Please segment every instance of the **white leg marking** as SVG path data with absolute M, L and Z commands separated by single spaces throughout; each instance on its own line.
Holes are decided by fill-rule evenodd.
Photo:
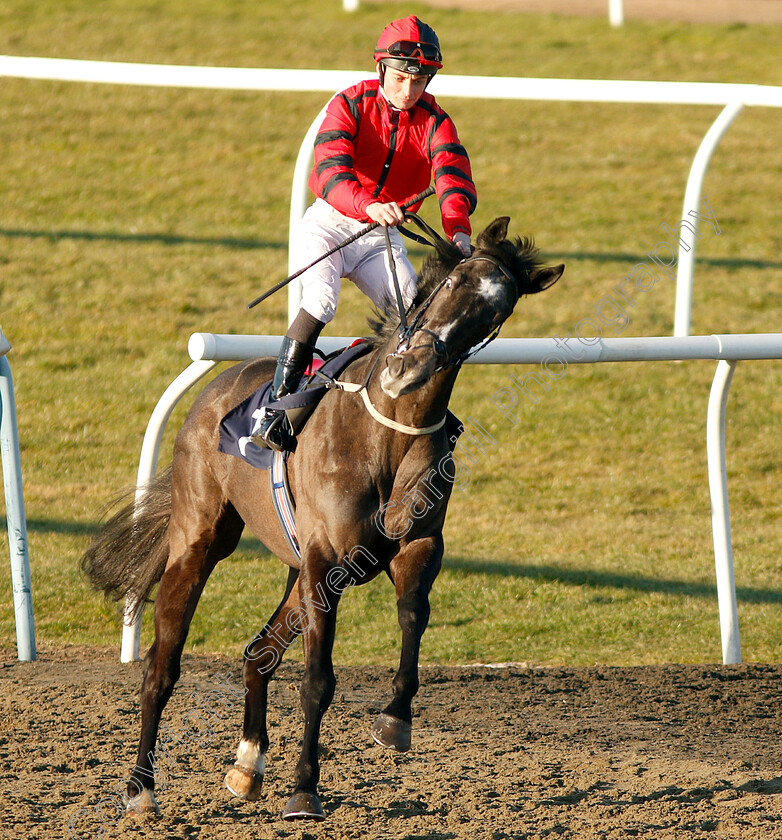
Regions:
M 265 754 L 261 752 L 259 745 L 244 739 L 242 739 L 237 750 L 237 756 L 236 763 L 244 767 L 253 770 L 262 776 L 265 771 Z
M 154 792 L 145 787 L 137 796 L 131 798 L 124 794 L 123 799 L 126 804 L 126 816 L 137 815 L 141 815 L 148 813 L 160 814 L 160 810 L 154 794 Z

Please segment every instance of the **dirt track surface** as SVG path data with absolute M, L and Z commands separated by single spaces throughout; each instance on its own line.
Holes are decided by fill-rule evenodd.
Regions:
M 685 22 L 765 24 L 782 23 L 782 0 L 623 0 L 624 20 L 665 20 Z M 608 17 L 608 0 L 428 0 L 429 5 L 445 8 L 461 8 L 485 11 L 498 11 L 544 13 L 579 16 Z
M 270 687 L 270 748 L 263 798 L 254 804 L 235 800 L 223 785 L 223 774 L 233 759 L 241 730 L 242 702 L 229 686 L 240 686 L 239 663 L 222 657 L 185 656 L 182 678 L 165 714 L 169 752 L 159 796 L 163 816 L 118 820 L 111 789 L 126 777 L 135 759 L 141 665 L 119 665 L 116 651 L 81 649 L 45 650 L 37 663 L 17 663 L 9 651 L 0 660 L 0 779 L 6 800 L 0 815 L 0 838 L 108 838 L 214 838 L 240 840 L 335 838 L 434 840 L 565 838 L 746 838 L 750 840 L 782 839 L 782 666 L 679 666 L 587 669 L 506 667 L 422 668 L 422 686 L 416 701 L 412 751 L 400 756 L 373 744 L 368 729 L 389 695 L 392 668 L 339 668 L 336 699 L 324 721 L 321 793 L 328 820 L 324 823 L 285 823 L 279 817 L 289 794 L 301 727 L 298 688 L 300 665 L 284 664 Z

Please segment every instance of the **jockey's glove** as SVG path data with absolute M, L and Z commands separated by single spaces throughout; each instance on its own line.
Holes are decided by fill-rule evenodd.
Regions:
M 456 232 L 452 239 L 453 243 L 457 246 L 464 256 L 470 256 L 472 252 L 472 246 L 470 236 L 463 232 Z

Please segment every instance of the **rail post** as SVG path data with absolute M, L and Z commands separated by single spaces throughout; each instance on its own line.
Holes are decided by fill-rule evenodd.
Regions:
M 737 361 L 719 360 L 710 392 L 707 415 L 707 457 L 712 516 L 712 525 L 723 659 L 723 664 L 737 664 L 741 662 L 741 652 L 728 496 L 726 454 L 726 415 L 729 390 Z
M 711 157 L 721 138 L 743 107 L 743 102 L 734 102 L 725 106 L 702 140 L 692 163 L 685 190 L 682 217 L 688 224 L 682 226 L 677 264 L 677 273 L 673 336 L 683 337 L 690 335 L 693 279 L 696 247 L 695 239 L 698 227 L 698 216 L 690 213 L 699 213 L 705 177 Z
M 2 451 L 2 462 L 9 547 L 10 554 L 18 656 L 19 660 L 29 661 L 37 659 L 26 523 L 24 508 L 16 413 L 12 374 L 6 355 L 12 347 L 0 329 L 0 447 Z

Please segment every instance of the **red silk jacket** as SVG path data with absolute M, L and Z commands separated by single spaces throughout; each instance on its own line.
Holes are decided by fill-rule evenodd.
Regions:
M 430 94 L 424 93 L 414 107 L 406 111 L 393 110 L 380 90 L 379 80 L 367 80 L 343 91 L 332 100 L 315 141 L 315 164 L 309 180 L 309 189 L 351 219 L 367 220 L 366 207 L 375 201 L 403 203 L 427 188 L 433 175 L 445 232 L 450 238 L 457 232 L 471 233 L 469 217 L 478 202 L 467 152 L 459 141 L 455 125 Z M 416 210 L 420 204 L 409 209 Z

